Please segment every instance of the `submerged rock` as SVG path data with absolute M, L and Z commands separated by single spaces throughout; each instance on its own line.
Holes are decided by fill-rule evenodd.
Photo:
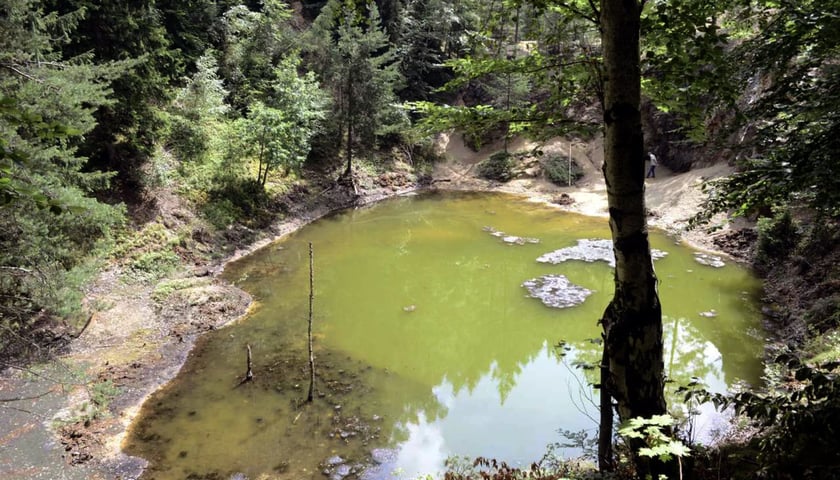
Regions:
M 573 284 L 563 275 L 550 274 L 523 282 L 522 286 L 527 289 L 531 298 L 536 298 L 540 300 L 547 306 L 555 308 L 567 308 L 582 304 L 592 291 L 583 287 Z
M 721 268 L 725 266 L 725 263 L 722 258 L 717 256 L 698 252 L 694 254 L 695 261 L 700 264 L 716 268 Z
M 352 473 L 352 467 L 346 464 L 341 464 L 334 470 L 330 476 L 330 480 L 341 480 L 343 479 Z
M 504 236 L 504 232 L 501 232 L 495 229 L 494 227 L 490 226 L 484 226 L 483 228 L 482 226 L 482 231 L 490 233 L 492 236 L 501 237 L 499 236 Z
M 537 258 L 537 262 L 544 263 L 558 264 L 570 260 L 578 260 L 589 262 L 603 261 L 608 263 L 611 267 L 615 267 L 615 260 L 612 241 L 607 239 L 579 239 L 576 246 L 563 248 L 544 254 Z M 651 249 L 652 259 L 657 260 L 665 257 L 669 253 L 656 249 Z
M 377 464 L 384 464 L 392 461 L 396 459 L 397 453 L 394 449 L 378 448 L 373 448 L 370 453 L 372 460 Z
M 508 234 L 502 231 L 497 230 L 491 226 L 483 226 L 482 230 L 489 233 L 494 237 L 501 238 L 504 243 L 514 245 L 536 244 L 540 243 L 540 239 L 531 237 L 522 237 Z
M 551 202 L 560 205 L 570 205 L 574 203 L 575 203 L 575 201 L 571 196 L 566 193 L 562 193 L 561 195 L 555 198 L 555 199 Z

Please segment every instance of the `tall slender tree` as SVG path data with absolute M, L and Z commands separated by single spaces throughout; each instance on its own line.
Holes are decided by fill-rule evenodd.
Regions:
M 640 109 L 641 78 L 639 44 L 640 18 L 644 0 L 601 0 L 600 18 L 604 64 L 604 173 L 607 189 L 610 223 L 616 261 L 615 274 L 615 293 L 601 320 L 604 332 L 606 359 L 609 375 L 606 382 L 610 392 L 617 402 L 619 417 L 624 421 L 638 417 L 648 418 L 665 413 L 662 315 L 648 238 L 645 210 L 644 149 Z M 656 462 L 648 462 L 636 453 L 643 443 L 632 438 L 630 442 L 639 478 L 651 473 L 655 479 L 667 467 Z

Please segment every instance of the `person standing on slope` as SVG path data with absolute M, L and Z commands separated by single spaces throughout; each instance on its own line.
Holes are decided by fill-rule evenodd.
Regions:
M 646 177 L 647 178 L 655 178 L 655 170 L 658 163 L 656 156 L 651 152 L 649 154 L 650 164 Z

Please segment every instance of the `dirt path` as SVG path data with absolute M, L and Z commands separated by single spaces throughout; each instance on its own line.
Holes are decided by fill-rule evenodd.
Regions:
M 87 301 L 95 312 L 84 334 L 71 344 L 69 352 L 52 367 L 44 367 L 51 375 L 33 376 L 32 371 L 11 371 L 0 375 L 0 398 L 33 397 L 25 400 L 0 403 L 0 436 L 0 479 L 92 479 L 137 478 L 146 462 L 122 454 L 120 447 L 129 426 L 146 398 L 176 375 L 199 334 L 240 318 L 250 303 L 248 295 L 216 278 L 226 262 L 240 257 L 329 213 L 337 205 L 326 200 L 315 202 L 263 233 L 263 239 L 235 252 L 224 261 L 197 265 L 193 271 L 178 274 L 179 291 L 164 302 L 155 299 L 155 286 L 125 282 L 118 268 L 104 272 L 88 291 Z M 447 160 L 435 166 L 433 187 L 444 189 L 498 191 L 527 196 L 532 201 L 549 203 L 566 193 L 575 203 L 560 208 L 594 216 L 606 216 L 606 189 L 600 170 L 603 159 L 601 141 L 571 143 L 572 156 L 585 173 L 573 187 L 558 187 L 534 173 L 501 185 L 478 178 L 475 173 L 477 164 L 502 147 L 494 144 L 478 152 L 468 149 L 459 136 L 446 136 L 440 141 Z M 647 199 L 652 225 L 679 234 L 701 199 L 699 182 L 728 173 L 725 167 L 713 167 L 676 175 L 660 165 L 656 178 L 647 182 Z M 402 191 L 394 187 L 366 191 L 361 201 L 371 202 L 417 188 L 412 185 L 401 185 Z M 545 153 L 567 154 L 570 144 L 561 138 L 539 146 Z M 710 237 L 696 232 L 682 236 L 698 247 L 712 248 Z M 511 152 L 532 149 L 538 145 L 518 139 L 510 145 Z M 170 197 L 172 210 L 183 207 Z
M 553 203 L 559 195 L 566 194 L 575 201 L 568 205 L 558 205 L 558 208 L 591 216 L 608 217 L 606 187 L 601 169 L 603 162 L 603 142 L 600 137 L 589 142 L 571 141 L 572 158 L 584 172 L 584 176 L 571 187 L 558 186 L 539 176 L 518 178 L 504 184 L 477 178 L 477 165 L 503 147 L 500 142 L 485 147 L 477 152 L 467 148 L 459 134 L 441 136 L 440 145 L 446 160 L 438 164 L 433 175 L 438 189 L 498 191 L 526 196 L 536 202 Z M 713 251 L 715 247 L 713 241 L 714 237 L 701 230 L 687 230 L 689 219 L 700 210 L 701 203 L 705 196 L 700 188 L 705 180 L 722 177 L 732 172 L 732 168 L 726 165 L 717 165 L 676 174 L 661 164 L 657 169 L 656 178 L 646 179 L 646 206 L 650 212 L 649 225 L 663 230 L 696 248 Z M 543 144 L 518 139 L 509 145 L 509 151 L 516 152 L 532 150 L 538 147 L 546 154 L 569 155 L 569 142 L 564 139 L 555 139 Z M 732 227 L 725 227 L 714 235 L 723 235 Z

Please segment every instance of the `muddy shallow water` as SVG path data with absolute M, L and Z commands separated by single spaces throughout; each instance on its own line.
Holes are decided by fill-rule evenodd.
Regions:
M 612 270 L 607 261 L 570 260 L 555 265 L 536 262 L 542 254 L 575 245 L 579 239 L 609 239 L 607 221 L 562 212 L 503 194 L 435 194 L 397 198 L 374 206 L 331 215 L 227 267 L 225 277 L 251 293 L 257 302 L 246 320 L 203 337 L 176 379 L 146 402 L 124 448 L 151 461 L 144 478 L 166 479 L 199 478 L 322 478 L 325 474 L 338 478 L 410 478 L 440 470 L 445 459 L 452 455 L 495 457 L 517 465 L 539 459 L 549 443 L 565 441 L 557 429 L 595 432 L 594 371 L 584 367 L 600 358 L 598 319 L 612 294 Z M 671 390 L 696 378 L 717 392 L 738 380 L 758 383 L 762 345 L 756 296 L 760 283 L 734 264 L 719 268 L 698 263 L 692 251 L 659 234 L 652 234 L 652 246 L 668 254 L 656 262 L 663 308 L 666 350 L 665 363 Z M 529 295 L 522 283 L 547 275 L 563 275 L 568 282 L 591 292 L 580 305 L 554 309 Z M 309 241 L 315 246 L 315 337 L 318 377 L 314 403 L 303 403 L 308 386 L 306 347 Z M 696 421 L 699 435 L 708 437 L 720 418 L 703 407 Z M 246 344 L 252 346 L 254 381 L 238 385 L 245 371 Z M 677 412 L 685 409 L 674 401 L 671 406 Z

